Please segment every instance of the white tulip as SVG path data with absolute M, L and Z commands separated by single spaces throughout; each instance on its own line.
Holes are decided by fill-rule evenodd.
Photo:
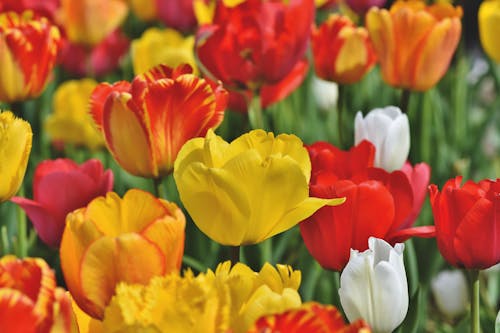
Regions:
M 467 283 L 464 274 L 458 270 L 446 270 L 441 272 L 431 281 L 431 289 L 438 308 L 441 312 L 451 318 L 459 315 L 465 312 L 469 301 Z
M 364 140 L 369 140 L 376 148 L 374 165 L 384 169 L 389 172 L 401 169 L 408 157 L 410 146 L 410 134 L 408 117 L 398 107 L 392 106 L 374 109 L 367 114 L 364 119 L 360 111 L 356 114 L 355 121 L 355 145 Z
M 382 239 L 370 237 L 368 241 L 369 249 L 361 253 L 352 249 L 349 261 L 341 275 L 339 292 L 341 304 L 348 319 L 351 323 L 360 318 L 364 319 L 370 326 L 374 333 L 390 333 L 402 323 L 408 311 L 408 289 L 403 257 L 404 244 L 397 244 L 393 247 Z
M 313 76 L 312 83 L 312 87 L 313 95 L 315 99 L 317 105 L 321 111 L 330 111 L 337 106 L 338 96 L 338 87 L 337 83 L 321 79 L 316 76 Z

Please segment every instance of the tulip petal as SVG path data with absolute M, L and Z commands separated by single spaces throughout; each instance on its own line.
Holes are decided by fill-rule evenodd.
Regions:
M 81 266 L 81 275 L 86 278 L 81 280 L 82 290 L 88 300 L 100 308 L 96 313 L 88 313 L 97 318 L 102 319 L 105 307 L 109 302 L 114 293 L 115 287 L 119 282 L 147 284 L 152 276 L 163 275 L 165 272 L 165 259 L 159 248 L 145 239 L 138 235 L 129 233 L 114 238 L 110 237 L 102 237 L 89 246 L 82 259 Z
M 98 129 L 101 129 L 103 125 L 104 106 L 108 97 L 109 97 L 113 91 L 120 92 L 128 92 L 130 89 L 130 83 L 126 81 L 118 81 L 112 85 L 108 83 L 102 83 L 96 86 L 92 93 L 90 100 L 90 112 Z
M 12 332 L 35 333 L 37 332 L 37 324 L 44 318 L 34 312 L 34 301 L 19 291 L 6 288 L 0 288 L 0 320 L 2 332 Z
M 381 160 L 383 163 L 381 167 L 390 172 L 401 169 L 406 161 L 410 150 L 410 134 L 409 121 L 407 115 L 402 115 L 394 118 L 387 131 L 385 139 L 381 148 Z

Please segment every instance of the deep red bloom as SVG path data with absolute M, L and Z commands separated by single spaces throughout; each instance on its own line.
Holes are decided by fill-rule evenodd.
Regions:
M 324 207 L 300 224 L 301 234 L 308 249 L 314 258 L 325 268 L 340 271 L 348 262 L 351 248 L 361 251 L 366 251 L 369 237 L 377 237 L 392 243 L 403 241 L 413 236 L 430 237 L 434 236 L 434 227 L 430 226 L 412 228 L 408 221 L 414 209 L 414 191 L 411 181 L 403 171 L 388 172 L 380 168 L 373 167 L 375 148 L 370 142 L 364 141 L 347 152 L 343 151 L 325 142 L 319 142 L 307 147 L 311 158 L 312 170 L 310 189 L 310 195 L 323 198 L 346 197 L 346 202 L 336 207 Z
M 442 256 L 451 264 L 460 268 L 475 269 L 484 269 L 494 265 L 500 263 L 500 179 L 492 180 L 483 180 L 477 183 L 470 181 L 461 186 L 462 176 L 447 181 L 440 193 L 437 186 L 433 184 L 429 186 L 430 197 L 436 228 L 437 243 Z
M 74 210 L 85 206 L 94 198 L 104 195 L 113 188 L 113 175 L 110 169 L 105 172 L 100 161 L 92 159 L 80 165 L 69 159 L 44 160 L 36 168 L 33 181 L 33 200 L 20 197 L 15 197 L 10 200 L 22 207 L 31 221 L 41 240 L 51 247 L 58 247 L 61 239 L 66 222 L 66 215 Z
M 120 30 L 116 30 L 98 44 L 93 47 L 85 45 L 71 43 L 69 40 L 64 40 L 59 59 L 59 61 L 64 69 L 69 72 L 81 76 L 101 76 L 112 71 L 118 67 L 121 60 L 127 53 L 129 49 L 130 41 Z
M 204 68 L 212 76 L 222 81 L 228 89 L 259 91 L 263 85 L 276 85 L 287 76 L 299 61 L 303 60 L 309 40 L 315 9 L 313 0 L 292 0 L 288 1 L 276 0 L 248 0 L 237 6 L 230 8 L 224 6 L 222 1 L 217 2 L 213 22 L 200 28 L 197 34 L 196 48 L 198 56 Z
M 193 0 L 156 0 L 156 4 L 157 16 L 166 26 L 172 28 L 176 30 L 187 31 L 193 30 L 197 25 L 197 21 L 193 9 Z

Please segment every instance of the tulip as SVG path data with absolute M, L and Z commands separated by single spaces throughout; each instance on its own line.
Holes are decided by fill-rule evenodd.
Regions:
M 52 20 L 55 18 L 56 14 L 59 4 L 59 0 L 46 0 L 42 1 L 34 0 L 2 0 L 0 3 L 0 12 L 14 11 L 20 14 L 25 11 L 30 10 L 34 11 L 37 15 L 41 15 L 46 17 Z
M 356 13 L 360 15 L 365 15 L 368 10 L 372 7 L 382 7 L 386 4 L 386 0 L 346 0 L 346 3 L 349 7 L 351 9 Z
M 94 318 L 102 319 L 105 307 L 110 301 L 119 282 L 147 284 L 152 277 L 179 271 L 184 247 L 185 218 L 182 212 L 175 204 L 156 198 L 144 191 L 132 189 L 127 192 L 122 199 L 115 192 L 110 192 L 104 197 L 96 198 L 86 206 L 67 215 L 67 224 L 63 234 L 60 250 L 61 266 L 68 289 L 81 309 Z
M 486 54 L 499 64 L 500 62 L 500 46 L 498 42 L 498 37 L 500 33 L 500 1 L 496 0 L 490 0 L 481 2 L 478 13 L 479 33 L 481 44 Z
M 348 320 L 352 322 L 361 318 L 367 322 L 375 333 L 390 333 L 401 324 L 405 317 L 408 309 L 408 289 L 403 257 L 404 244 L 398 243 L 393 247 L 383 240 L 371 237 L 368 241 L 369 249 L 361 253 L 352 249 L 349 261 L 341 275 L 339 293 L 341 303 Z
M 338 0 L 315 0 L 315 4 L 318 9 L 328 9 L 334 7 L 340 3 L 340 1 Z
M 333 110 L 332 109 L 337 106 L 339 90 L 338 85 L 334 82 L 327 81 L 314 76 L 312 82 L 312 89 L 315 101 L 320 110 L 325 111 Z
M 282 313 L 259 318 L 254 325 L 247 333 L 278 332 L 298 333 L 302 332 L 333 333 L 370 333 L 370 328 L 363 320 L 359 320 L 349 326 L 345 324 L 342 315 L 334 306 L 318 304 L 313 302 L 303 304 L 299 309 L 293 309 Z
M 0 324 L 2 332 L 9 333 L 21 332 L 26 333 L 47 333 L 51 332 L 76 333 L 70 308 L 70 299 L 63 289 L 56 287 L 55 275 L 46 262 L 38 258 L 28 258 L 21 260 L 9 255 L 0 258 Z
M 500 202 L 500 179 L 492 180 L 483 180 L 477 183 L 469 180 L 461 187 L 462 176 L 447 181 L 440 193 L 437 186 L 433 184 L 429 186 L 430 198 L 436 229 L 436 235 L 438 247 L 443 257 L 451 264 L 459 268 L 476 269 L 484 269 L 500 263 L 500 229 L 498 221 Z
M 310 185 L 310 194 L 322 198 L 346 197 L 346 203 L 337 207 L 324 207 L 300 224 L 300 230 L 306 246 L 310 253 L 324 268 L 341 271 L 348 262 L 350 249 L 362 251 L 366 250 L 369 237 L 381 238 L 393 244 L 415 236 L 422 237 L 433 237 L 435 231 L 433 226 L 412 227 L 413 220 L 409 220 L 414 208 L 414 190 L 407 175 L 400 170 L 389 173 L 382 169 L 373 167 L 374 146 L 369 141 L 363 141 L 347 153 L 325 142 L 319 142 L 307 147 L 312 161 L 312 173 Z
M 357 82 L 374 66 L 376 59 L 374 51 L 365 28 L 355 26 L 353 22 L 346 16 L 342 16 L 338 14 L 332 14 L 326 21 L 313 31 L 312 36 L 312 48 L 315 66 L 315 72 L 322 79 L 336 82 L 342 84 L 348 84 Z
M 300 139 L 293 135 L 282 134 L 274 137 L 273 133 L 267 133 L 262 130 L 253 130 L 228 143 L 210 131 L 205 138 L 198 138 L 188 141 L 180 151 L 174 167 L 174 177 L 182 202 L 199 229 L 212 239 L 221 244 L 235 246 L 259 243 L 292 227 L 325 205 L 334 205 L 342 203 L 343 199 L 324 200 L 309 197 L 308 188 L 311 167 L 308 155 Z
M 32 131 L 29 123 L 19 118 L 16 118 L 10 111 L 0 112 L 0 170 L 2 170 L 2 180 L 0 183 L 0 203 L 10 199 L 19 189 L 22 183 L 26 169 L 32 145 Z
M 172 28 L 176 30 L 186 31 L 193 30 L 197 26 L 197 22 L 195 16 L 193 6 L 193 0 L 156 0 L 157 15 L 160 20 L 168 27 Z
M 413 206 L 412 211 L 405 221 L 401 226 L 405 228 L 411 227 L 419 215 L 423 205 L 425 199 L 427 195 L 427 189 L 429 184 L 431 171 L 430 166 L 425 163 L 419 163 L 413 166 L 407 161 L 400 170 L 405 173 L 409 181 L 413 191 Z
M 363 140 L 369 140 L 375 147 L 375 157 L 374 166 L 384 169 L 389 172 L 401 169 L 408 157 L 410 146 L 410 136 L 409 123 L 407 115 L 402 113 L 400 109 L 393 106 L 388 107 L 373 109 L 363 119 L 362 112 L 357 112 L 355 119 L 355 144 L 359 143 Z
M 198 31 L 196 38 L 196 50 L 198 58 L 209 75 L 223 82 L 226 87 L 231 90 L 249 90 L 257 94 L 263 85 L 272 85 L 277 84 L 287 76 L 304 58 L 314 17 L 314 2 L 309 0 L 272 1 L 254 0 L 247 0 L 236 6 L 232 7 L 226 6 L 221 0 L 216 4 L 214 17 L 212 22 L 201 27 Z M 267 26 L 269 29 L 260 29 Z
M 156 178 L 169 174 L 172 170 L 177 154 L 184 143 L 192 138 L 205 135 L 210 128 L 215 128 L 222 122 L 223 114 L 227 101 L 227 93 L 221 86 L 217 86 L 195 76 L 188 65 L 180 66 L 175 69 L 160 65 L 143 74 L 136 76 L 132 82 L 121 81 L 112 85 L 104 83 L 97 86 L 91 97 L 91 112 L 97 125 L 103 133 L 108 148 L 120 166 L 133 175 Z
M 157 13 L 157 6 L 156 4 L 157 0 L 128 0 L 128 4 L 129 4 L 132 11 L 138 18 L 144 21 L 151 21 L 156 19 Z
M 122 60 L 128 52 L 130 41 L 121 30 L 116 30 L 109 34 L 99 43 L 91 47 L 83 44 L 77 44 L 73 43 L 68 40 L 64 40 L 60 56 L 60 62 L 62 67 L 67 71 L 78 76 L 101 76 L 112 71 L 117 68 Z
M 92 118 L 88 112 L 88 102 L 93 90 L 97 85 L 96 80 L 88 79 L 66 81 L 58 86 L 53 97 L 53 107 L 54 113 L 48 116 L 45 120 L 45 128 L 53 142 L 80 146 L 85 146 L 91 149 L 95 149 L 104 146 L 104 140 L 101 133 L 96 128 Z
M 467 283 L 464 274 L 458 270 L 450 271 L 452 270 L 446 270 L 440 272 L 431 282 L 431 289 L 438 309 L 444 314 L 450 318 L 453 318 L 463 313 L 467 310 L 467 306 L 469 302 Z
M 45 160 L 38 164 L 35 170 L 33 182 L 33 200 L 21 197 L 15 197 L 10 200 L 19 205 L 27 214 L 41 240 L 46 244 L 55 248 L 59 246 L 66 223 L 66 215 L 71 212 L 86 205 L 95 198 L 105 194 L 113 188 L 113 175 L 111 170 L 104 171 L 101 162 L 95 159 L 90 160 L 80 165 L 69 159 Z
M 246 265 L 239 263 L 232 267 L 229 262 L 219 264 L 215 272 L 210 270 L 195 276 L 188 270 L 183 277 L 176 274 L 152 278 L 148 285 L 133 285 L 122 283 L 117 286 L 116 294 L 106 309 L 103 324 L 104 332 L 115 332 L 134 331 L 145 332 L 151 329 L 156 332 L 182 332 L 209 333 L 224 332 L 245 333 L 259 317 L 282 312 L 301 306 L 301 300 L 297 291 L 301 277 L 300 271 L 294 271 L 289 266 L 279 265 L 275 268 L 266 263 L 259 272 L 255 272 Z
M 60 34 L 58 29 L 45 18 L 34 18 L 32 12 L 26 12 L 20 15 L 14 12 L 0 13 L 0 62 L 2 66 L 2 73 L 0 77 L 0 101 L 10 103 L 39 96 L 44 89 L 49 79 L 51 70 L 54 66 L 60 43 Z
M 194 46 L 194 36 L 185 37 L 177 31 L 172 29 L 168 29 L 148 28 L 139 39 L 135 39 L 132 43 L 131 48 L 132 61 L 135 74 L 141 74 L 155 66 L 162 64 L 172 67 L 176 67 L 184 63 L 189 64 L 193 69 L 195 74 L 197 74 L 197 68 L 193 50 Z
M 433 88 L 446 72 L 461 36 L 461 24 L 462 8 L 442 3 L 426 6 L 424 1 L 397 1 L 391 6 L 390 10 L 374 8 L 370 9 L 366 16 L 366 26 L 375 49 L 380 64 L 383 81 L 392 86 L 411 90 L 424 91 Z
M 128 7 L 125 1 L 121 0 L 61 0 L 60 8 L 58 18 L 66 33 L 67 37 L 71 43 L 87 45 L 88 46 L 94 46 L 98 44 L 107 36 L 119 27 L 126 17 L 128 12 Z

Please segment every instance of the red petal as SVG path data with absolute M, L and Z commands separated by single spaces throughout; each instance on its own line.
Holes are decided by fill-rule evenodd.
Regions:
M 110 96 L 112 92 L 126 92 L 130 90 L 130 83 L 126 81 L 120 81 L 111 85 L 108 83 L 102 83 L 97 86 L 93 91 L 91 95 L 90 102 L 90 112 L 93 118 L 95 123 L 98 128 L 102 128 L 103 122 L 104 106 L 108 97 Z

